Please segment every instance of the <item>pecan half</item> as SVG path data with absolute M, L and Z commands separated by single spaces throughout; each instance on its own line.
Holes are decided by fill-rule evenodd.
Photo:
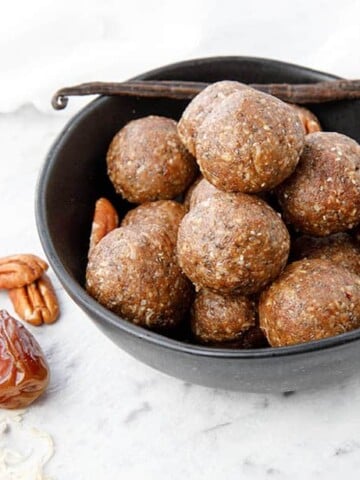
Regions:
M 49 278 L 45 275 L 30 284 L 19 288 L 9 290 L 9 295 L 17 314 L 24 320 L 33 325 L 37 326 L 43 323 L 49 324 L 55 322 L 59 313 L 59 305 L 53 288 Z
M 96 203 L 90 238 L 90 244 L 89 249 L 88 256 L 90 256 L 94 248 L 99 242 L 102 238 L 117 227 L 119 222 L 118 216 L 116 211 L 112 204 L 105 198 L 100 198 Z
M 18 288 L 31 283 L 41 276 L 48 267 L 47 263 L 35 255 L 29 254 L 19 254 L 0 258 L 0 289 L 7 289 Z
M 305 108 L 298 105 L 292 104 L 290 104 L 293 109 L 297 112 L 300 118 L 302 124 L 304 128 L 305 134 L 313 133 L 318 131 L 322 131 L 322 129 L 318 119 L 317 118 L 311 111 Z

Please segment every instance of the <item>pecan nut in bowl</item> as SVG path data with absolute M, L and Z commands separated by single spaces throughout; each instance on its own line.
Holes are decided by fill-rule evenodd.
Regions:
M 0 310 L 0 408 L 14 409 L 26 407 L 39 397 L 45 390 L 49 381 L 49 369 L 44 355 L 39 345 L 31 333 L 19 322 L 12 317 L 4 310 Z
M 16 289 L 12 289 L 9 291 L 9 295 L 17 314 L 24 320 L 33 325 L 50 324 L 56 322 L 59 312 L 59 305 L 52 285 L 49 278 L 44 275 L 43 276 L 30 284 Z
M 89 248 L 88 257 L 90 256 L 92 251 L 101 239 L 117 227 L 119 222 L 118 215 L 115 209 L 109 200 L 103 197 L 96 201 L 92 226 L 91 231 Z
M 48 267 L 47 263 L 35 255 L 29 254 L 20 254 L 0 258 L 0 289 L 7 289 L 18 288 L 31 283 L 41 276 L 46 271 Z
M 306 135 L 307 134 L 313 133 L 315 132 L 322 131 L 322 129 L 319 121 L 315 115 L 309 110 L 305 108 L 295 104 L 290 104 L 290 105 L 298 114 L 304 129 Z

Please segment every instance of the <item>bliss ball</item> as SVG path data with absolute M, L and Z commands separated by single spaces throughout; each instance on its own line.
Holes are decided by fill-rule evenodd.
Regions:
M 216 193 L 219 193 L 219 190 L 206 180 L 203 177 L 194 187 L 190 193 L 189 191 L 189 197 L 187 201 L 189 209 L 193 208 L 195 206 L 202 201 L 210 197 Z
M 157 225 L 165 230 L 176 245 L 178 228 L 181 221 L 186 212 L 185 206 L 175 201 L 169 200 L 158 200 L 160 201 L 148 202 L 143 204 L 129 211 L 125 216 L 121 224 L 122 227 L 138 227 L 141 229 L 146 225 Z
M 260 295 L 259 310 L 259 323 L 271 346 L 276 347 L 291 345 L 317 340 L 337 335 L 360 327 L 360 278 L 341 266 L 327 260 L 319 259 L 305 259 L 288 265 L 282 274 Z
M 347 233 L 339 233 L 324 237 L 313 237 L 304 235 L 296 239 L 292 246 L 294 257 L 297 259 L 307 258 L 308 259 L 317 258 L 326 259 L 342 266 L 351 272 L 360 275 L 360 244 Z
M 104 237 L 96 246 L 90 256 L 86 274 L 86 287 L 89 293 L 101 304 L 121 317 L 142 326 L 154 329 L 166 329 L 174 327 L 180 323 L 184 315 L 190 306 L 192 299 L 192 287 L 189 281 L 182 273 L 177 263 L 174 251 L 174 243 L 164 229 L 156 225 L 143 225 L 142 229 L 133 229 L 129 227 L 121 227 L 114 230 Z
M 294 170 L 297 164 L 304 145 L 304 130 L 298 114 L 287 104 L 272 96 L 257 91 L 253 89 L 246 89 L 233 93 L 216 106 L 204 120 L 199 128 L 196 141 L 196 158 L 203 176 L 218 189 L 230 192 L 238 192 L 255 193 L 270 190 L 285 180 Z
M 183 199 L 183 204 L 187 212 L 190 208 L 190 202 L 191 196 L 193 191 L 201 180 L 203 179 L 202 175 L 199 175 L 195 180 L 189 187 L 185 193 Z
M 209 290 L 204 289 L 198 292 L 191 310 L 191 326 L 194 337 L 201 343 L 221 346 L 222 345 L 230 344 L 233 346 L 241 345 L 245 332 L 256 325 L 255 302 L 248 297 L 239 295 L 231 295 L 225 296 Z
M 286 221 L 303 233 L 316 236 L 323 236 L 344 231 L 353 227 L 360 222 L 360 146 L 353 140 L 342 134 L 330 132 L 319 132 L 306 135 L 305 146 L 298 166 L 293 175 L 277 188 L 277 195 Z
M 175 121 L 169 118 L 154 116 L 147 116 L 130 122 L 117 133 L 111 142 L 107 155 L 107 165 L 109 177 L 117 193 L 130 202 L 139 203 L 163 199 L 172 199 L 182 193 L 191 183 L 197 174 L 197 167 L 194 159 L 188 152 L 182 143 L 177 133 L 177 125 Z
M 288 256 L 290 243 L 288 231 L 278 214 L 262 200 L 254 196 L 243 194 L 232 194 L 220 192 L 199 203 L 186 214 L 180 224 L 178 233 L 177 252 L 179 264 L 186 275 L 195 285 L 197 289 L 207 288 L 227 294 L 231 293 L 246 294 L 254 293 L 260 290 L 279 275 L 286 263 Z
M 210 85 L 197 95 L 189 104 L 183 113 L 178 125 L 178 132 L 182 141 L 190 153 L 194 156 L 196 156 L 195 146 L 198 130 L 204 120 L 211 111 L 228 96 L 236 91 L 243 90 L 249 88 L 245 85 L 235 81 L 229 81 L 225 80 Z

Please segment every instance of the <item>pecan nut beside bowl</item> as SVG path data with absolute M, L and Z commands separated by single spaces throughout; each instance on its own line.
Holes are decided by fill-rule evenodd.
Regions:
M 52 285 L 49 278 L 44 275 L 30 284 L 19 288 L 9 290 L 9 295 L 17 314 L 24 320 L 33 325 L 49 324 L 55 322 L 59 313 L 59 305 Z
M 18 288 L 31 283 L 41 276 L 46 271 L 48 267 L 47 263 L 35 255 L 29 254 L 20 254 L 0 258 L 0 289 L 7 289 Z

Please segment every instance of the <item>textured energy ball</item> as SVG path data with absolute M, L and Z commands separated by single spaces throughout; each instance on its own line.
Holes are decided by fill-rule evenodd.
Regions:
M 313 133 L 315 132 L 322 131 L 322 129 L 319 121 L 315 115 L 309 110 L 305 108 L 298 105 L 293 104 L 289 104 L 296 112 L 299 116 L 304 129 L 305 134 Z
M 215 193 L 219 193 L 219 190 L 206 180 L 203 178 L 197 183 L 192 191 L 188 200 L 189 209 L 193 208 L 199 203 L 214 195 Z
M 300 260 L 289 265 L 280 276 L 260 295 L 259 310 L 259 316 L 260 326 L 264 332 L 271 346 L 276 347 L 302 343 L 337 335 L 360 327 L 360 278 L 339 265 L 323 259 Z
M 202 175 L 199 175 L 195 180 L 189 187 L 185 193 L 184 195 L 183 204 L 187 212 L 190 208 L 190 204 L 191 196 L 193 191 L 201 180 L 203 179 Z
M 286 221 L 292 224 L 300 231 L 307 234 L 317 236 L 324 236 L 350 229 L 360 222 L 360 146 L 353 140 L 341 134 L 329 132 L 317 132 L 306 136 L 305 147 L 298 166 L 293 175 L 277 188 L 278 198 Z
M 289 234 L 284 224 L 276 212 L 263 201 L 257 197 L 244 194 L 233 194 L 220 192 L 199 203 L 186 214 L 180 225 L 178 233 L 177 251 L 179 263 L 183 271 L 192 281 L 198 290 L 202 287 L 225 293 L 251 294 L 258 291 L 279 275 L 286 263 L 289 251 Z
M 207 180 L 221 190 L 232 192 L 240 192 L 255 193 L 272 189 L 283 181 L 294 171 L 304 144 L 304 130 L 299 117 L 292 107 L 276 98 L 252 89 L 247 89 L 233 93 L 216 106 L 204 120 L 199 128 L 196 143 L 196 157 L 202 173 Z
M 292 245 L 293 253 L 296 259 L 309 258 L 307 259 L 318 258 L 326 259 L 342 266 L 351 272 L 360 275 L 360 244 L 347 233 L 339 233 L 324 237 L 312 237 L 304 235 L 296 239 Z
M 197 294 L 191 312 L 191 326 L 194 337 L 200 342 L 203 343 L 216 345 L 229 343 L 234 344 L 241 344 L 243 338 L 244 332 L 255 326 L 256 322 L 255 306 L 254 301 L 247 297 L 239 295 L 234 295 L 224 296 L 220 294 L 206 289 L 202 289 Z
M 117 133 L 111 143 L 107 155 L 108 174 L 116 191 L 129 201 L 135 203 L 142 203 L 155 200 L 175 198 L 187 188 L 197 174 L 197 167 L 194 159 L 188 152 L 182 143 L 177 133 L 176 122 L 169 118 L 154 116 L 149 116 L 130 122 Z
M 198 130 L 204 120 L 211 111 L 228 96 L 236 91 L 243 90 L 249 88 L 245 85 L 235 81 L 229 81 L 225 80 L 212 84 L 207 87 L 192 100 L 183 113 L 178 125 L 178 132 L 182 141 L 192 155 L 196 157 L 195 144 Z
M 190 282 L 182 273 L 177 263 L 174 251 L 174 243 L 163 228 L 155 225 L 143 225 L 142 229 L 134 229 L 127 227 L 122 227 L 112 231 L 102 239 L 94 249 L 90 257 L 86 274 L 86 284 L 88 292 L 100 303 L 122 317 L 137 324 L 151 328 L 167 328 L 175 326 L 181 321 L 183 316 L 190 306 L 192 298 L 192 288 Z
M 181 221 L 186 212 L 186 210 L 184 206 L 175 201 L 169 200 L 160 200 L 158 201 L 145 203 L 129 211 L 125 216 L 121 224 L 124 227 L 138 227 L 142 228 L 144 224 L 157 225 L 160 227 L 165 228 L 168 234 L 176 244 L 178 228 Z

